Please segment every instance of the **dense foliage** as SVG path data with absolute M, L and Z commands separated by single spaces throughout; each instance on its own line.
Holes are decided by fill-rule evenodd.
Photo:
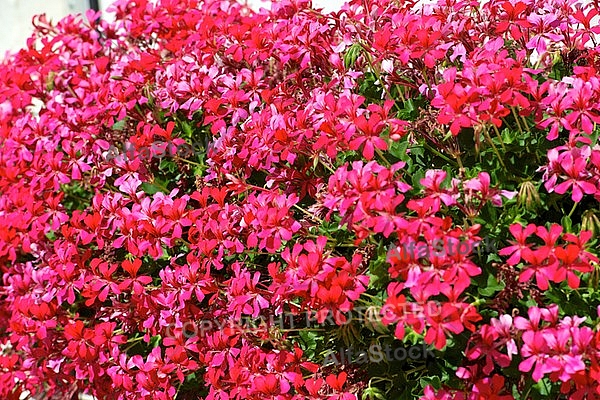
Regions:
M 17 399 L 25 392 L 57 399 L 87 391 L 101 399 L 543 399 L 600 399 L 600 343 L 598 250 L 600 183 L 600 53 L 597 46 L 599 4 L 569 0 L 477 1 L 441 0 L 432 6 L 392 0 L 352 1 L 337 13 L 324 14 L 304 0 L 285 0 L 257 13 L 230 0 L 120 0 L 111 7 L 116 21 L 109 23 L 93 12 L 51 24 L 42 16 L 34 20 L 36 31 L 25 47 L 0 65 L 0 399 Z M 387 357 L 373 357 L 372 349 L 386 350 Z M 421 347 L 420 356 L 405 350 Z

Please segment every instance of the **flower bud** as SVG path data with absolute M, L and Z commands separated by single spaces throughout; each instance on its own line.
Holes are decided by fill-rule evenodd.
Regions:
M 376 306 L 369 306 L 365 312 L 364 317 L 365 319 L 364 324 L 369 330 L 383 334 L 388 333 L 388 329 L 383 325 L 381 315 L 380 308 Z
M 542 203 L 537 189 L 533 182 L 529 181 L 524 181 L 520 186 L 518 196 L 518 204 L 528 210 L 533 210 Z
M 340 326 L 334 331 L 334 335 L 338 339 L 342 341 L 346 347 L 349 347 L 361 340 L 361 336 L 358 330 L 356 325 L 351 323 L 347 323 Z
M 592 237 L 597 237 L 600 232 L 600 219 L 597 214 L 597 210 L 586 210 L 582 216 L 582 224 L 581 226 L 582 230 L 588 231 L 592 232 Z

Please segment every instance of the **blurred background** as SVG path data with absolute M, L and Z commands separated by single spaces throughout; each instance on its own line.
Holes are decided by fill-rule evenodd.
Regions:
M 32 31 L 32 17 L 37 14 L 45 13 L 49 19 L 55 21 L 69 14 L 76 13 L 82 13 L 91 8 L 100 10 L 104 10 L 113 0 L 0 0 L 0 59 L 4 57 L 7 51 L 14 52 L 25 46 L 26 40 L 30 35 Z M 340 7 L 344 2 L 344 0 L 312 0 L 315 6 L 322 7 L 328 10 L 333 10 Z M 250 5 L 259 7 L 268 3 L 267 1 L 257 0 L 249 0 Z

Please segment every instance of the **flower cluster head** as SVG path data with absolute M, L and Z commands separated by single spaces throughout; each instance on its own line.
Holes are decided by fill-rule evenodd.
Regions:
M 498 367 L 507 368 L 515 358 L 519 358 L 518 371 L 531 374 L 533 381 L 538 382 L 544 379 L 559 383 L 560 393 L 570 394 L 571 398 L 595 398 L 600 395 L 595 379 L 598 374 L 598 349 L 597 336 L 591 328 L 584 325 L 586 319 L 577 316 L 560 318 L 558 306 L 554 305 L 548 308 L 531 307 L 526 317 L 503 314 L 497 319 L 492 317 L 490 325 L 483 325 L 472 338 L 466 352 L 468 364 L 457 371 L 459 377 L 472 382 L 475 388 L 491 387 L 486 377 L 496 372 Z M 499 375 L 494 375 L 494 380 L 503 378 Z M 505 393 L 502 398 L 512 398 Z M 503 384 L 495 388 L 501 389 Z
M 503 400 L 562 396 L 574 400 L 599 398 L 598 287 L 598 201 L 600 197 L 600 64 L 598 3 L 575 0 L 405 1 L 351 0 L 336 12 L 326 13 L 307 0 L 282 0 L 258 11 L 236 0 L 118 0 L 110 7 L 111 19 L 92 11 L 53 22 L 42 15 L 33 19 L 35 32 L 22 49 L 0 63 L 0 399 L 67 398 L 86 392 L 100 399 L 343 400 L 398 398 Z M 432 357 L 385 359 L 385 368 L 367 363 L 323 363 L 324 355 L 341 348 L 403 348 L 420 345 Z M 367 309 L 369 318 L 350 319 L 351 312 Z M 292 320 L 278 325 L 269 322 L 284 315 Z M 302 316 L 315 315 L 310 325 Z M 242 319 L 248 330 L 235 326 Z

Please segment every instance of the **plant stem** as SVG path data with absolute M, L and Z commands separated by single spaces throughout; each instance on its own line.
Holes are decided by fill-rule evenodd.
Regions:
M 294 204 L 294 207 L 301 211 L 312 219 L 316 220 L 317 221 L 321 224 L 323 224 L 323 220 L 318 217 L 315 215 L 309 212 L 296 204 Z
M 519 120 L 519 116 L 514 107 L 511 107 L 511 110 L 517 124 L 519 130 L 522 135 L 524 134 L 524 132 L 521 125 Z
M 397 84 L 395 84 L 396 88 L 398 91 L 398 93 L 402 102 L 404 103 L 406 100 L 402 92 L 401 87 Z
M 568 215 L 568 216 L 570 219 L 573 214 L 578 204 L 579 203 L 575 202 L 571 210 Z
M 176 159 L 177 160 L 183 161 L 183 162 L 200 167 L 202 167 L 204 166 L 200 164 L 183 158 L 177 156 Z
M 166 193 L 170 193 L 169 192 L 168 188 L 167 188 L 158 182 L 157 180 L 153 178 L 151 181 L 151 184 L 156 186 L 158 187 Z
M 314 332 L 317 331 L 326 331 L 326 329 L 320 328 L 296 328 L 294 329 L 280 329 L 277 331 L 282 332 L 291 332 L 310 331 Z
M 386 165 L 388 167 L 392 166 L 391 165 L 391 163 L 389 162 L 379 148 L 375 148 L 376 153 L 379 155 Z
M 324 161 L 319 158 L 318 157 L 319 163 L 320 163 L 330 172 L 333 174 L 335 174 L 335 171 L 331 168 L 333 167 L 331 167 L 324 162 L 326 161 Z
M 493 149 L 500 163 L 505 170 L 507 169 L 498 150 L 494 144 L 488 132 L 487 127 L 484 127 L 483 132 L 486 139 Z
M 372 63 L 371 58 L 371 54 L 369 53 L 369 49 L 363 44 L 359 42 L 360 46 L 362 47 L 365 52 L 365 58 L 372 71 L 375 75 L 382 88 L 385 92 L 389 98 L 390 100 L 394 101 L 394 105 L 397 110 L 397 111 L 401 111 L 394 98 L 391 94 L 389 90 L 383 81 L 379 72 L 374 66 Z
M 420 371 L 426 369 L 426 366 L 420 366 L 407 371 L 404 371 L 405 374 L 408 374 Z
M 500 141 L 501 147 L 502 147 L 504 152 L 506 152 L 506 148 L 503 142 L 502 136 L 501 135 L 498 129 L 495 124 L 492 123 L 493 128 L 496 134 Z
M 452 160 L 437 150 L 431 146 L 426 142 L 424 142 L 424 147 L 446 161 L 456 166 L 458 166 L 457 162 L 453 160 Z

